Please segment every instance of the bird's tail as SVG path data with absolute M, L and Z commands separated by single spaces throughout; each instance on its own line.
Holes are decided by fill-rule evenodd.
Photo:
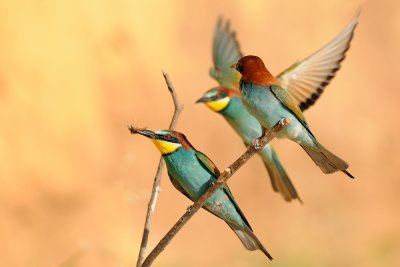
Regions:
M 290 201 L 293 199 L 298 199 L 302 204 L 302 202 L 297 192 L 288 175 L 280 162 L 277 154 L 271 145 L 266 145 L 259 153 L 263 160 L 264 164 L 268 171 L 271 182 L 272 187 L 274 191 L 280 193 L 286 201 Z
M 300 144 L 307 153 L 318 167 L 322 170 L 322 172 L 327 174 L 332 173 L 337 171 L 341 171 L 351 178 L 354 178 L 352 174 L 350 174 L 346 169 L 350 166 L 346 162 L 335 155 L 329 151 L 324 147 L 314 138 L 314 147 L 311 147 L 304 144 Z
M 271 261 L 273 259 L 271 255 L 269 253 L 264 247 L 252 231 L 251 229 L 247 228 L 241 228 L 235 225 L 232 225 L 228 223 L 228 224 L 235 233 L 239 238 L 243 244 L 246 249 L 252 251 L 260 249 Z

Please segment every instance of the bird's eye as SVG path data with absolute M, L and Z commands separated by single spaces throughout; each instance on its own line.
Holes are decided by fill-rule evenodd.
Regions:
M 163 137 L 168 140 L 171 139 L 171 135 L 169 134 L 167 134 Z
M 224 94 L 226 93 L 220 92 L 218 93 L 212 97 L 211 98 L 210 100 L 213 101 L 218 101 L 226 97 L 228 95 Z

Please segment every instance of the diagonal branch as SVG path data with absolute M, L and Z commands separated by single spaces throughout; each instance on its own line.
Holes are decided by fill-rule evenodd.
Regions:
M 149 267 L 158 256 L 166 247 L 172 239 L 179 231 L 198 210 L 203 206 L 210 196 L 220 188 L 236 171 L 248 161 L 251 157 L 261 149 L 275 137 L 277 133 L 283 129 L 292 122 L 290 118 L 284 118 L 279 121 L 272 129 L 265 134 L 261 138 L 256 140 L 253 145 L 249 146 L 245 153 L 243 154 L 222 173 L 218 178 L 216 182 L 211 185 L 208 189 L 186 212 L 175 224 L 169 231 L 160 241 L 157 245 L 148 256 L 143 263 L 142 267 Z
M 161 190 L 160 185 L 164 163 L 161 156 L 160 158 L 156 174 L 154 179 L 151 196 L 148 205 L 147 213 L 142 238 L 141 245 L 137 262 L 136 266 L 141 267 L 144 260 L 144 256 L 148 241 L 151 226 L 155 208 L 156 202 L 157 202 L 158 194 Z M 169 130 L 173 130 L 176 126 L 179 116 L 183 109 L 183 107 L 180 103 L 173 85 L 168 74 L 163 70 L 163 75 L 169 91 L 172 97 L 175 109 L 174 113 L 169 126 Z

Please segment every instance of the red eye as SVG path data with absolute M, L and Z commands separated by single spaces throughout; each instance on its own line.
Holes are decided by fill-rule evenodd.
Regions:
M 171 139 L 171 135 L 170 134 L 166 134 L 165 137 L 165 139 Z

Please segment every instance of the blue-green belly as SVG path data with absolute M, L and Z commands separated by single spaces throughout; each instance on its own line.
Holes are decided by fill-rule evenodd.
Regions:
M 290 117 L 292 120 L 291 124 L 279 133 L 278 138 L 288 138 L 296 142 L 314 144 L 308 132 L 292 113 L 288 111 L 269 89 L 267 87 L 246 83 L 241 87 L 242 93 L 242 100 L 245 107 L 265 128 L 270 129 L 279 122 L 280 119 Z

